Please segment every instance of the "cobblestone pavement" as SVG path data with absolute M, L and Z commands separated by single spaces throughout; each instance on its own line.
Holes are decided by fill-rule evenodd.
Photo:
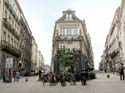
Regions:
M 25 82 L 25 78 L 21 79 L 19 82 L 11 83 L 0 83 L 0 93 L 125 93 L 125 81 L 120 81 L 119 76 L 111 74 L 110 73 L 110 78 L 108 78 L 107 79 L 106 74 L 98 73 L 97 75 L 97 79 L 89 81 L 88 81 L 86 86 L 81 86 L 81 83 L 79 82 L 78 81 L 76 86 L 70 86 L 68 82 L 66 86 L 67 87 L 62 87 L 61 88 L 60 83 L 56 86 L 49 86 L 49 85 L 47 82 L 44 87 L 42 83 L 43 82 L 38 81 L 38 77 L 29 77 L 29 81 L 27 82 Z

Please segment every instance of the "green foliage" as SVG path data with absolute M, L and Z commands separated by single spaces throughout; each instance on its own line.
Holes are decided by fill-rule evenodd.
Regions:
M 72 56 L 70 49 L 65 49 L 65 48 L 60 51 L 63 51 L 59 53 L 61 53 L 60 58 L 60 62 L 64 71 L 66 72 L 69 68 L 72 68 L 72 70 L 75 66 L 76 68 L 77 62 L 77 56 L 76 58 L 73 54 Z
M 62 65 L 65 67 L 66 67 L 70 66 L 72 61 L 71 57 L 72 56 L 67 53 L 65 48 L 61 50 L 61 58 L 60 56 L 61 61 L 60 59 Z M 68 49 L 68 51 L 69 51 L 69 50 Z
M 66 67 L 71 65 L 71 60 L 69 56 L 67 55 L 61 55 L 61 61 L 62 65 Z

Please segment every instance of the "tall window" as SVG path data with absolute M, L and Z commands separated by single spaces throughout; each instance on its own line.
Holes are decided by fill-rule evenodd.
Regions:
M 8 41 L 10 44 L 10 35 L 8 35 Z
M 80 45 L 79 47 L 79 42 L 73 42 L 73 48 L 75 49 L 79 49 Z
M 11 23 L 12 19 L 10 15 L 9 16 L 9 21 L 12 25 L 12 21 Z
M 71 27 L 71 36 L 74 36 L 74 29 L 75 28 Z
M 64 36 L 67 36 L 67 27 L 64 27 Z
M 77 27 L 72 27 L 71 30 L 71 36 L 78 36 L 80 33 Z
M 59 45 L 60 50 L 61 49 L 65 48 L 64 41 L 61 41 Z
M 7 41 L 6 40 L 6 32 L 4 32 L 3 40 Z
M 14 46 L 16 46 L 16 41 L 14 39 Z
M 61 37 L 68 36 L 76 36 L 80 35 L 80 29 L 79 31 L 78 27 L 61 27 L 60 30 L 60 35 Z
M 7 10 L 5 8 L 5 18 L 7 18 Z
M 13 38 L 11 38 L 11 43 L 13 46 Z
M 18 41 L 17 44 L 16 48 L 18 49 Z
M 71 34 L 71 28 L 69 27 L 67 28 L 68 32 L 67 30 L 67 35 L 70 36 Z
M 65 31 L 64 27 L 61 27 L 60 30 L 60 36 L 63 37 L 64 37 L 65 33 Z
M 75 27 L 74 30 L 74 36 L 77 36 L 77 27 Z

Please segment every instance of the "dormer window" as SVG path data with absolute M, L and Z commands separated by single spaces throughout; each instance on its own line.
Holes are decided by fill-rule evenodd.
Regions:
M 72 19 L 72 14 L 66 14 L 66 20 L 68 21 Z

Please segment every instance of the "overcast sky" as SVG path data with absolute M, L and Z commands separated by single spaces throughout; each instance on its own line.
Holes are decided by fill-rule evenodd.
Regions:
M 54 29 L 55 21 L 62 16 L 62 11 L 66 10 L 67 9 L 71 9 L 75 11 L 76 16 L 80 18 L 81 20 L 85 19 L 87 28 L 87 30 L 90 35 L 91 40 L 94 54 L 94 58 L 95 68 L 98 69 L 99 61 L 100 63 L 102 53 L 103 53 L 105 41 L 114 15 L 115 11 L 120 4 L 121 0 L 19 0 L 20 5 L 27 20 L 31 29 L 33 35 L 35 39 L 39 49 L 43 55 L 44 59 L 44 61 L 46 64 L 50 64 L 51 60 L 52 44 L 52 35 L 54 31 Z

